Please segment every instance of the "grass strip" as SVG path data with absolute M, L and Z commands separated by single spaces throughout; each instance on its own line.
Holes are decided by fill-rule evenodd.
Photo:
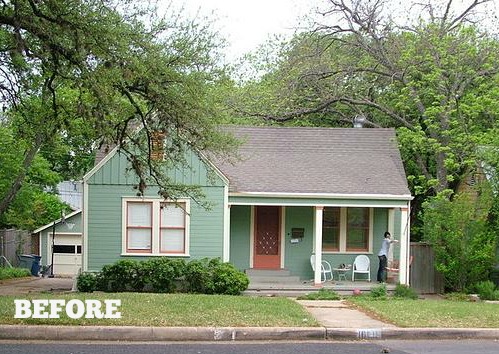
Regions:
M 315 319 L 300 305 L 289 299 L 277 297 L 270 298 L 220 295 L 168 294 L 128 293 L 73 293 L 69 294 L 37 294 L 21 296 L 0 296 L 0 324 L 70 325 L 108 325 L 131 326 L 183 326 L 250 327 L 254 326 L 263 327 L 311 327 L 319 325 Z M 82 318 L 77 320 L 67 317 L 63 310 L 59 319 L 14 319 L 15 310 L 14 299 L 64 299 L 68 301 L 72 299 L 94 299 L 102 301 L 106 299 L 121 299 L 120 311 L 122 315 L 122 319 L 88 319 Z
M 362 297 L 353 297 L 348 300 L 351 304 L 374 317 L 401 327 L 454 328 L 499 328 L 499 303 L 474 302 L 439 300 L 400 300 L 396 299 L 380 300 L 373 300 Z

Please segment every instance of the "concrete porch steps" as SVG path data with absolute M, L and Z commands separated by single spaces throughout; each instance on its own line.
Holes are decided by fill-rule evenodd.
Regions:
M 251 269 L 247 269 L 246 273 L 250 280 L 250 288 L 252 284 L 274 284 L 272 285 L 280 284 L 284 285 L 291 284 L 300 284 L 300 277 L 291 275 L 290 271 L 285 269 L 279 270 L 269 270 Z

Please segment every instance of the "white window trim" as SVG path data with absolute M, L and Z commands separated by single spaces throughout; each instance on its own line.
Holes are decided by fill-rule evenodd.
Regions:
M 190 257 L 190 199 L 166 200 L 158 198 L 141 198 L 123 197 L 122 202 L 122 256 L 136 256 L 149 257 L 153 256 L 172 257 Z M 160 252 L 160 207 L 162 202 L 168 202 L 172 203 L 176 202 L 185 204 L 185 242 L 184 253 L 172 253 Z M 146 252 L 129 252 L 127 249 L 127 203 L 129 202 L 152 203 L 152 248 L 150 253 Z
M 374 231 L 373 233 L 374 219 L 374 212 L 373 208 L 369 208 L 369 230 L 368 251 L 346 251 L 347 231 L 347 209 L 351 207 L 340 207 L 340 232 L 339 247 L 339 251 L 331 251 L 323 250 L 322 253 L 325 254 L 373 254 L 373 239 Z

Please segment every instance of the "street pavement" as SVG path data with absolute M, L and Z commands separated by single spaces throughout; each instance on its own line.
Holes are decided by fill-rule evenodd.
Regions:
M 499 329 L 478 328 L 400 328 L 370 317 L 366 314 L 350 307 L 343 301 L 301 301 L 297 301 L 314 316 L 321 325 L 320 327 L 283 327 L 271 328 L 249 327 L 144 327 L 122 326 L 39 326 L 17 325 L 0 325 L 0 339 L 44 340 L 48 338 L 59 341 L 69 340 L 140 341 L 237 341 L 260 340 L 362 340 L 403 339 L 488 339 L 499 340 Z M 0 295 L 9 295 L 34 294 L 44 292 L 61 292 L 70 291 L 73 287 L 73 280 L 66 278 L 31 278 L 0 283 Z

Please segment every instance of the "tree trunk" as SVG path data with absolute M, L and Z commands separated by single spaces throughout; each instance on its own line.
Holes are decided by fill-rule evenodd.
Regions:
M 21 170 L 15 179 L 10 187 L 2 198 L 0 202 L 0 216 L 4 214 L 7 210 L 12 202 L 15 198 L 23 183 L 26 177 L 27 172 L 40 148 L 42 141 L 41 136 L 37 136 L 32 147 L 26 151 L 23 162 Z

